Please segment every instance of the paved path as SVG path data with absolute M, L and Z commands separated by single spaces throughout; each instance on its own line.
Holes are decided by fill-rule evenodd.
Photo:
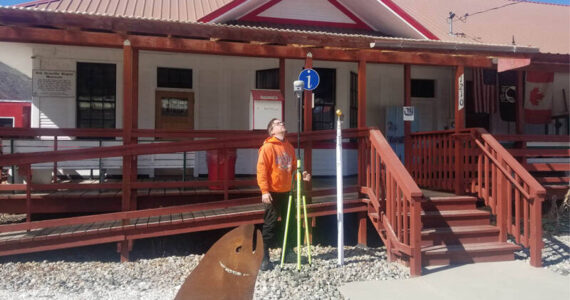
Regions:
M 570 300 L 570 276 L 564 276 L 542 268 L 531 267 L 528 262 L 518 261 L 482 263 L 453 266 L 431 267 L 422 271 L 426 274 L 420 277 L 403 280 L 355 282 L 343 285 L 340 289 L 341 294 L 347 299 L 425 299 L 454 300 L 458 299 L 467 300 L 473 299 L 530 300 L 542 299 L 555 300 Z

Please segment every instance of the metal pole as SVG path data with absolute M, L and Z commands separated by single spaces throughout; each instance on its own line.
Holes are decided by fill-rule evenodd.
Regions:
M 342 112 L 339 108 L 336 112 L 337 118 L 337 125 L 336 148 L 336 158 L 337 200 L 337 219 L 338 241 L 338 265 L 343 265 L 344 259 L 344 243 L 343 220 L 343 186 L 342 163 L 342 136 L 341 132 L 342 128 Z

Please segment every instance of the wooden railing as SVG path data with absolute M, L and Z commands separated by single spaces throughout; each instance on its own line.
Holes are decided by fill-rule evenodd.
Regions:
M 388 258 L 393 261 L 395 252 L 401 257 L 408 257 L 412 276 L 421 276 L 421 202 L 423 198 L 423 194 L 394 152 L 384 137 L 378 129 L 372 129 L 362 152 L 362 166 L 365 176 L 365 182 L 362 192 L 369 197 L 369 215 L 385 244 L 387 248 Z
M 430 132 L 412 134 L 412 141 L 414 157 L 407 162 L 412 175 L 422 187 L 441 190 L 457 192 L 458 182 L 461 187 L 460 191 L 475 194 L 485 202 L 496 216 L 496 222 L 500 232 L 500 241 L 506 241 L 508 234 L 512 235 L 518 243 L 530 248 L 531 256 L 531 266 L 541 266 L 542 237 L 541 206 L 545 196 L 545 190 L 537 181 L 493 136 L 483 129 L 475 128 L 461 131 L 457 134 L 453 131 Z M 462 155 L 456 158 L 455 147 L 460 147 Z
M 231 187 L 256 186 L 256 180 L 230 180 L 226 177 L 218 180 L 206 180 L 154 182 L 139 181 L 136 176 L 123 176 L 121 183 L 64 183 L 56 182 L 49 184 L 34 184 L 31 179 L 31 165 L 41 163 L 55 163 L 63 161 L 74 161 L 98 158 L 108 158 L 112 157 L 123 158 L 131 156 L 136 157 L 147 155 L 196 151 L 221 150 L 251 148 L 258 148 L 266 137 L 266 133 L 256 133 L 249 131 L 194 131 L 184 132 L 141 130 L 135 130 L 135 136 L 139 138 L 166 138 L 180 140 L 153 144 L 144 143 L 125 145 L 79 149 L 10 154 L 0 155 L 0 166 L 18 166 L 20 173 L 26 177 L 26 183 L 4 184 L 0 185 L 0 191 L 26 191 L 26 212 L 28 219 L 31 214 L 31 193 L 35 191 L 76 190 L 106 190 L 110 189 L 125 190 L 125 182 L 128 182 L 128 188 L 134 192 L 139 189 L 160 188 L 194 188 L 216 186 L 221 186 L 225 201 L 229 199 L 229 191 Z M 3 129 L 0 133 L 0 138 L 5 138 L 49 136 L 54 137 L 55 144 L 60 136 L 88 137 L 117 137 L 121 135 L 121 130 L 67 129 Z M 334 140 L 335 132 L 331 130 L 301 134 L 301 142 Z M 367 135 L 367 130 L 346 129 L 344 135 L 348 138 L 357 138 Z M 292 143 L 296 144 L 296 134 L 292 134 L 288 137 Z

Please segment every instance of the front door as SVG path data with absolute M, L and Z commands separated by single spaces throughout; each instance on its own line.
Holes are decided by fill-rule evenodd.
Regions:
M 156 109 L 155 128 L 158 129 L 181 130 L 192 130 L 194 127 L 194 92 L 163 91 L 156 91 Z

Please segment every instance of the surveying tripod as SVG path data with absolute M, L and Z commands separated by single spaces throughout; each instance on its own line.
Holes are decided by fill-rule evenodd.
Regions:
M 305 237 L 309 266 L 311 263 L 311 248 L 309 238 L 308 220 L 306 206 L 306 197 L 302 192 L 301 183 L 302 179 L 301 164 L 301 160 L 297 159 L 296 180 L 295 189 L 290 192 L 288 199 L 286 220 L 285 221 L 285 225 L 284 238 L 281 259 L 281 267 L 283 267 L 285 259 L 285 250 L 287 246 L 287 239 L 289 227 L 289 222 L 291 215 L 291 210 L 293 199 L 293 193 L 296 197 L 296 206 L 297 240 L 297 269 L 300 270 L 301 266 L 301 205 L 303 210 L 303 216 L 305 228 Z

